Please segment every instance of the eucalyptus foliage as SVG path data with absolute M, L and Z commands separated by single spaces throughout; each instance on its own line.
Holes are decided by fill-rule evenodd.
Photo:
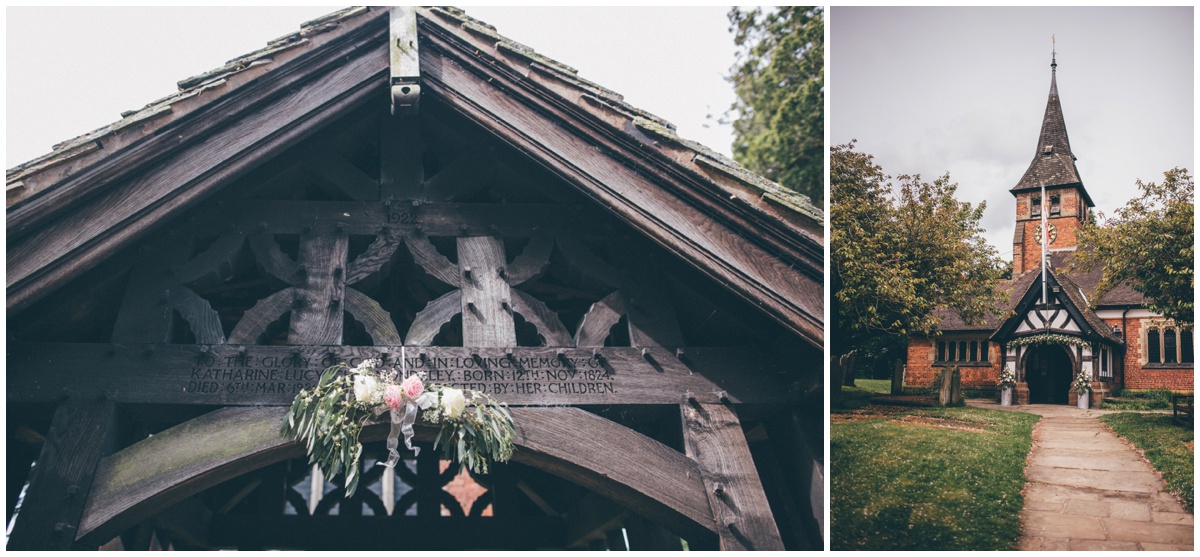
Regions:
M 1149 309 L 1181 323 L 1194 323 L 1195 284 L 1194 279 L 1194 181 L 1187 169 L 1175 168 L 1164 173 L 1164 180 L 1160 183 L 1136 181 L 1142 197 L 1130 201 L 1107 220 L 1101 213 L 1098 219 L 1086 223 L 1079 233 L 1080 248 L 1073 265 L 1086 269 L 1102 266 L 1101 280 L 1089 300 L 1101 300 L 1104 294 L 1122 283 L 1145 295 Z
M 378 415 L 389 409 L 378 397 L 364 400 L 356 396 L 355 378 L 347 373 L 373 376 L 386 390 L 388 382 L 396 389 L 397 373 L 393 370 L 376 373 L 372 367 L 351 369 L 343 362 L 325 369 L 316 387 L 298 393 L 284 419 L 282 433 L 304 441 L 310 464 L 316 464 L 327 478 L 344 475 L 346 496 L 354 494 L 361 476 L 362 445 L 359 439 L 362 429 Z M 511 416 L 504 404 L 476 391 L 456 389 L 441 385 L 426 384 L 422 392 L 437 400 L 420 414 L 427 423 L 441 425 L 434 441 L 434 448 L 442 447 L 443 458 L 459 462 L 475 473 L 487 473 L 490 462 L 507 462 L 514 452 L 515 427 Z
M 744 166 L 791 189 L 808 196 L 819 206 L 823 203 L 824 128 L 823 9 L 819 7 L 780 6 L 772 8 L 732 9 L 728 15 L 739 56 L 729 78 L 734 85 L 738 99 L 730 110 L 735 137 L 733 148 L 735 159 Z
M 1065 345 L 1083 347 L 1091 346 L 1091 343 L 1079 337 L 1056 333 L 1040 333 L 1033 335 L 1013 338 L 1005 343 L 1011 347 L 1049 345 Z
M 1000 310 L 996 308 L 1002 297 L 995 287 L 1004 268 L 995 250 L 984 240 L 981 223 L 984 207 L 955 199 L 956 185 L 945 175 L 931 182 L 922 182 L 919 176 L 898 176 L 894 183 L 873 160 L 871 155 L 854 150 L 854 143 L 832 147 L 830 158 L 830 283 L 832 292 L 833 352 L 842 355 L 872 337 L 934 336 L 941 318 L 934 311 L 940 307 L 957 312 L 967 323 L 978 322 Z

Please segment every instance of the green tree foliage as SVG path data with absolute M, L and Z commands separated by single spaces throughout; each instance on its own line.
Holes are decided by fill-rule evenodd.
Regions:
M 823 203 L 823 107 L 824 103 L 823 86 L 823 10 L 819 7 L 785 6 L 766 10 L 733 8 L 728 15 L 739 51 L 737 61 L 729 78 L 734 85 L 738 98 L 731 110 L 735 139 L 732 151 L 740 164 L 791 189 L 808 196 L 819 206 Z
M 933 311 L 939 307 L 954 310 L 966 321 L 975 322 L 994 312 L 1001 298 L 995 287 L 1004 267 L 993 248 L 984 241 L 980 221 L 985 207 L 955 200 L 956 186 L 945 175 L 930 183 L 921 181 L 919 176 L 898 176 L 894 185 L 869 154 L 853 151 L 853 143 L 832 148 L 830 159 L 830 275 L 832 294 L 832 352 L 843 355 L 874 338 L 934 334 L 940 319 Z
M 1179 322 L 1194 323 L 1194 247 L 1194 181 L 1187 169 L 1175 168 L 1164 173 L 1164 180 L 1160 183 L 1136 181 L 1142 197 L 1130 201 L 1110 219 L 1100 218 L 1085 224 L 1079 235 L 1081 249 L 1077 252 L 1075 265 L 1088 270 L 1099 264 L 1103 267 L 1101 281 L 1088 299 L 1098 300 L 1108 291 L 1123 283 L 1146 296 L 1149 309 Z

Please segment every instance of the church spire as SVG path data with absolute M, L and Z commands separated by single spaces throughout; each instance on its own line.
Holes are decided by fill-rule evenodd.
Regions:
M 1056 83 L 1057 62 L 1056 57 L 1056 46 L 1052 49 L 1051 78 L 1051 87 L 1033 160 L 1027 170 L 1018 183 L 1012 190 L 1014 192 L 1043 187 L 1082 184 L 1075 163 L 1075 157 L 1071 149 Z

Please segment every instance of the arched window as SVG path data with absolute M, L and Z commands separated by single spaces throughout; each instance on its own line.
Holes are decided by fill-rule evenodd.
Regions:
M 959 341 L 959 361 L 967 361 L 967 341 Z
M 946 361 L 946 341 L 939 341 L 937 344 L 937 353 L 936 360 L 940 362 Z
M 979 361 L 978 354 L 978 341 L 970 341 L 970 361 Z
M 989 342 L 985 340 L 980 342 L 980 356 L 979 361 L 985 362 L 989 361 L 990 357 L 989 348 Z
M 1191 329 L 1181 329 L 1180 334 L 1181 357 L 1180 362 L 1183 363 L 1194 363 L 1194 355 L 1193 340 L 1194 331 Z
M 1176 332 L 1174 328 L 1165 328 L 1163 331 L 1163 354 L 1162 363 L 1177 363 L 1176 340 Z
M 1147 332 L 1147 351 L 1148 363 L 1153 364 L 1162 363 L 1160 345 L 1160 331 L 1156 328 L 1150 328 Z
M 956 360 L 957 349 L 957 343 L 951 341 L 948 345 L 949 350 L 947 360 L 945 361 L 952 361 Z

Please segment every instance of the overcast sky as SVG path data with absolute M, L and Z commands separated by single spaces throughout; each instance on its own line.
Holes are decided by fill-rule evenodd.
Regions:
M 1005 259 L 1011 260 L 1015 200 L 1010 193 L 1033 158 L 1050 87 L 1051 36 L 1057 39 L 1057 85 L 1069 138 L 1083 182 L 1099 211 L 1109 214 L 1136 195 L 1135 180 L 1160 181 L 1163 172 L 1179 165 L 1194 171 L 1193 8 L 880 8 L 834 7 L 830 15 L 829 82 L 831 140 L 836 146 L 857 138 L 857 150 L 872 154 L 887 175 L 920 174 L 927 182 L 947 172 L 959 186 L 959 199 L 988 202 L 984 222 L 988 239 Z
M 336 10 L 337 6 L 290 8 L 6 8 L 6 68 L 7 122 L 6 169 L 48 152 L 54 144 L 117 121 L 122 111 L 137 109 L 176 90 L 175 82 L 223 65 L 227 60 L 263 47 L 269 40 L 298 30 L 300 23 Z M 581 76 L 623 94 L 628 102 L 674 123 L 682 137 L 696 140 L 722 153 L 730 154 L 731 130 L 714 122 L 734 101 L 732 87 L 723 80 L 735 58 L 724 7 L 680 8 L 517 8 L 479 7 L 466 9 L 471 16 L 494 25 L 500 33 L 579 70 Z

